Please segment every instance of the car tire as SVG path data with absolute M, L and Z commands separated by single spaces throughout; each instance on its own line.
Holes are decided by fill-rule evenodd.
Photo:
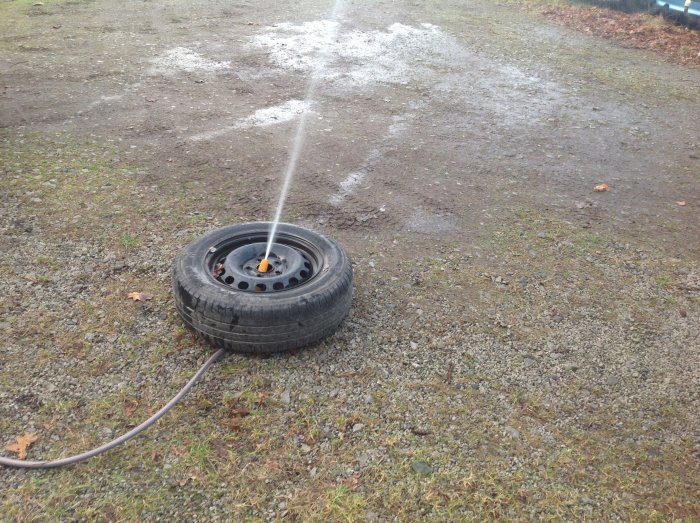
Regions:
M 172 279 L 176 309 L 185 324 L 214 346 L 241 353 L 265 354 L 295 349 L 309 345 L 332 333 L 348 314 L 352 297 L 352 268 L 350 258 L 337 243 L 311 230 L 291 224 L 279 224 L 272 251 L 285 248 L 289 256 L 278 258 L 285 263 L 300 254 L 303 265 L 294 268 L 281 266 L 268 280 L 266 274 L 256 274 L 247 263 L 239 264 L 238 257 L 249 257 L 254 250 L 259 261 L 264 254 L 264 246 L 272 225 L 266 221 L 228 226 L 213 231 L 193 241 L 183 250 L 174 263 Z M 230 274 L 235 274 L 236 278 L 220 273 L 230 269 Z M 275 290 L 265 284 L 274 281 Z

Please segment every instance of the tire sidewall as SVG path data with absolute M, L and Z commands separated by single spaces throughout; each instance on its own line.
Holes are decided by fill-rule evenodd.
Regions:
M 271 222 L 256 222 L 227 226 L 212 231 L 190 243 L 177 258 L 173 270 L 173 284 L 176 300 L 181 300 L 186 289 L 192 289 L 193 296 L 187 296 L 186 299 L 194 298 L 193 303 L 203 302 L 221 304 L 223 308 L 231 307 L 237 309 L 241 320 L 246 324 L 245 310 L 263 310 L 263 317 L 249 318 L 250 321 L 265 321 L 274 324 L 276 314 L 281 310 L 287 310 L 295 304 L 302 302 L 306 304 L 306 310 L 321 310 L 329 305 L 325 295 L 328 290 L 342 283 L 343 278 L 353 277 L 350 261 L 345 252 L 337 243 L 309 229 L 295 225 L 284 223 L 279 224 L 277 230 L 278 235 L 290 235 L 301 239 L 312 244 L 320 256 L 321 268 L 311 279 L 303 282 L 297 286 L 279 291 L 259 293 L 239 290 L 224 284 L 215 279 L 205 262 L 210 253 L 210 249 L 235 236 L 257 235 L 270 232 Z M 191 307 L 193 311 L 197 309 L 196 305 Z

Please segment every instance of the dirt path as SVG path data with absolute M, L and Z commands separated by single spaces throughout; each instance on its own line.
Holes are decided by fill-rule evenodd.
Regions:
M 449 1 L 348 3 L 338 24 L 328 20 L 329 5 L 308 1 L 287 10 L 274 2 L 15 2 L 0 3 L 2 181 L 2 288 L 3 365 L 0 371 L 0 431 L 8 442 L 26 430 L 40 434 L 30 458 L 78 451 L 134 424 L 167 398 L 206 355 L 206 347 L 183 332 L 172 308 L 167 278 L 171 260 L 186 241 L 219 224 L 271 218 L 296 118 L 307 106 L 313 111 L 301 163 L 285 210 L 285 219 L 321 230 L 343 243 L 355 260 L 356 290 L 352 316 L 334 337 L 314 349 L 263 361 L 231 356 L 178 411 L 137 443 L 85 465 L 49 475 L 0 471 L 5 513 L 14 519 L 80 518 L 133 519 L 337 520 L 598 519 L 698 518 L 698 451 L 700 190 L 700 71 L 554 25 L 506 6 Z M 132 290 L 148 290 L 156 297 L 142 307 L 124 298 Z M 316 100 L 304 100 L 308 77 L 314 71 L 320 76 Z

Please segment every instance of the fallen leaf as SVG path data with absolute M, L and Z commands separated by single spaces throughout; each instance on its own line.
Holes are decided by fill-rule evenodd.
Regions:
M 250 410 L 244 407 L 239 407 L 241 408 L 232 409 L 229 413 L 230 416 L 234 418 L 238 417 L 242 418 L 247 416 L 250 414 Z
M 593 192 L 601 192 L 608 191 L 609 189 L 609 185 L 606 183 L 601 183 L 603 184 L 596 185 L 593 190 L 595 191 Z
M 134 415 L 138 407 L 138 402 L 133 399 L 125 399 L 122 406 L 122 411 L 125 417 L 130 418 Z
M 360 479 L 359 474 L 356 473 L 352 475 L 343 480 L 342 483 L 345 487 L 351 490 L 352 490 L 358 487 L 360 483 Z
M 136 301 L 145 301 L 153 299 L 153 295 L 148 293 L 142 292 L 131 292 L 128 294 L 128 298 L 133 300 Z
M 445 383 L 450 384 L 452 384 L 454 368 L 454 364 L 453 363 L 449 363 L 446 374 L 445 379 Z
M 680 206 L 686 206 L 686 201 L 676 201 L 677 205 Z
M 172 453 L 177 457 L 180 457 L 188 455 L 188 450 L 179 448 L 179 447 L 173 445 L 171 448 Z
M 5 449 L 9 451 L 17 454 L 19 459 L 25 459 L 27 456 L 27 450 L 38 438 L 37 433 L 26 433 L 21 436 L 17 437 L 16 443 L 9 444 L 5 446 Z
M 265 462 L 265 465 L 268 469 L 273 470 L 278 470 L 281 468 L 280 467 L 278 463 L 274 461 L 269 460 Z
M 217 263 L 214 268 L 213 273 L 214 278 L 219 278 L 223 272 L 224 267 L 223 263 Z

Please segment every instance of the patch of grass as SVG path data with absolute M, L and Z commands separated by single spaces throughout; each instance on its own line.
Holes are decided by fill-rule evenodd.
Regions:
M 121 235 L 119 240 L 121 245 L 127 248 L 131 248 L 136 247 L 140 244 L 140 239 L 131 233 L 126 232 Z
M 361 495 L 352 491 L 343 485 L 339 485 L 327 491 L 324 496 L 324 507 L 323 516 L 325 521 L 341 521 L 349 523 L 362 520 L 364 516 L 363 510 L 366 506 L 366 501 Z

